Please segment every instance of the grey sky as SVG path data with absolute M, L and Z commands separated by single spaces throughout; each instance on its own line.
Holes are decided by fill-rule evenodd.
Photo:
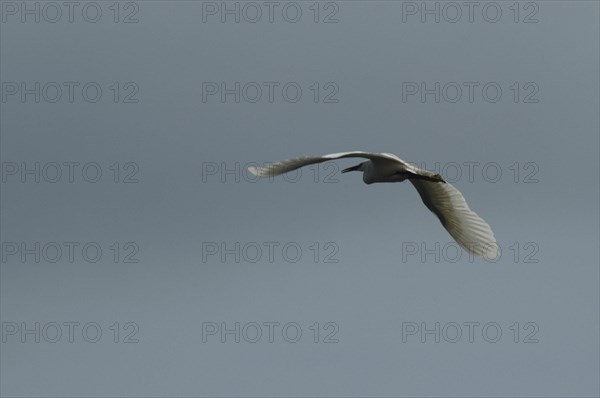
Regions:
M 227 2 L 239 15 L 223 13 L 223 2 L 157 1 L 120 2 L 82 2 L 70 11 L 62 2 L 27 2 L 32 13 L 23 13 L 22 2 L 1 2 L 0 40 L 1 120 L 1 316 L 0 395 L 12 396 L 599 396 L 599 382 L 599 5 L 591 1 L 481 2 L 471 11 L 462 3 L 377 1 L 281 2 L 271 7 L 258 3 Z M 494 230 L 503 254 L 498 263 L 468 259 L 425 206 L 410 183 L 364 185 L 358 173 L 340 174 L 354 159 L 325 164 L 270 181 L 253 181 L 244 169 L 249 164 L 350 150 L 387 151 L 433 170 L 438 166 Z M 221 328 L 236 329 L 240 331 L 221 335 Z

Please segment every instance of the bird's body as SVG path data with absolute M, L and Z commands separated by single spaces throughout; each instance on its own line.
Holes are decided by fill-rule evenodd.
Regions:
M 424 203 L 439 219 L 444 227 L 463 249 L 476 256 L 494 260 L 499 254 L 494 235 L 488 224 L 469 208 L 461 193 L 439 175 L 412 165 L 403 161 L 397 156 L 387 153 L 374 153 L 358 151 L 331 154 L 317 157 L 298 157 L 270 164 L 264 167 L 249 167 L 249 171 L 258 177 L 270 177 L 282 174 L 310 164 L 318 163 L 343 158 L 363 158 L 367 160 L 355 166 L 343 170 L 342 172 L 357 171 L 363 171 L 363 181 L 367 184 L 387 182 L 401 182 L 408 179 L 417 190 Z

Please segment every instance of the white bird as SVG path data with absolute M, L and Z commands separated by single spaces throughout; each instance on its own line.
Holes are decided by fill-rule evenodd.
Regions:
M 366 158 L 367 160 L 355 166 L 342 170 L 342 173 L 353 171 L 363 171 L 363 181 L 367 184 L 382 182 L 401 182 L 408 179 L 417 190 L 423 202 L 439 219 L 444 227 L 460 246 L 470 254 L 490 260 L 496 259 L 499 254 L 499 249 L 490 226 L 480 217 L 470 209 L 461 193 L 438 174 L 414 166 L 389 153 L 372 153 L 360 151 L 334 153 L 316 157 L 298 157 L 270 164 L 263 167 L 256 167 L 252 166 L 247 169 L 257 177 L 270 177 L 278 175 L 312 164 L 343 158 Z

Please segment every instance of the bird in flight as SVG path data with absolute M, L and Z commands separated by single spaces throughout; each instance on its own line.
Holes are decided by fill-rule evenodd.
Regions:
M 496 259 L 499 254 L 499 249 L 490 226 L 480 217 L 470 209 L 461 193 L 438 174 L 414 166 L 389 153 L 374 153 L 358 151 L 336 153 L 313 157 L 298 157 L 257 167 L 252 166 L 247 169 L 257 177 L 272 177 L 312 164 L 344 158 L 361 158 L 368 159 L 355 166 L 344 169 L 342 173 L 353 171 L 361 171 L 363 175 L 363 181 L 367 184 L 387 182 L 401 182 L 408 179 L 417 190 L 425 206 L 436 215 L 444 227 L 459 245 L 465 250 L 472 255 L 490 260 Z

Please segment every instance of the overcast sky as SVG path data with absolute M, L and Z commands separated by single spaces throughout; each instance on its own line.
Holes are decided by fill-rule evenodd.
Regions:
M 6 396 L 599 396 L 599 4 L 593 1 L 479 2 L 475 4 L 437 2 L 347 1 L 249 2 L 154 1 L 62 3 L 2 1 L 0 30 L 1 130 L 1 317 L 0 394 Z M 341 169 L 360 162 L 352 159 L 310 167 L 272 180 L 255 181 L 245 167 L 302 155 L 316 155 L 349 150 L 388 152 L 447 177 L 493 229 L 503 254 L 497 262 L 472 259 L 455 244 L 409 183 L 364 185 L 358 173 L 341 174 Z

